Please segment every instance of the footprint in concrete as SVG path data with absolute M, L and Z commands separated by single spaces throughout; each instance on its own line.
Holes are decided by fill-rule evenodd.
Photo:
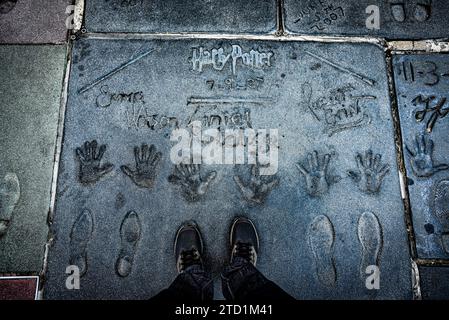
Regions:
M 405 4 L 404 1 L 392 0 L 391 2 L 390 0 L 391 12 L 391 13 L 395 21 L 396 20 L 398 22 L 404 22 L 406 18 L 405 8 Z
M 120 251 L 119 256 L 116 263 L 116 271 L 119 276 L 123 277 L 127 277 L 131 273 L 137 246 L 141 236 L 141 223 L 139 217 L 135 212 L 131 211 L 125 217 L 121 225 L 120 231 L 121 241 L 121 247 Z
M 383 244 L 383 239 L 381 226 L 378 219 L 376 215 L 370 212 L 364 212 L 360 217 L 358 223 L 358 238 L 361 244 L 362 248 L 362 256 L 360 266 L 360 275 L 362 279 L 366 279 L 366 267 L 373 265 L 378 266 L 381 252 Z
M 78 217 L 72 227 L 70 238 L 70 265 L 74 265 L 78 266 L 80 273 L 80 277 L 86 274 L 88 266 L 87 259 L 87 247 L 92 235 L 93 229 L 93 218 L 91 213 L 89 210 L 85 209 Z
M 445 252 L 449 253 L 449 180 L 445 179 L 438 182 L 434 188 L 433 197 L 433 213 L 440 223 L 444 231 L 441 235 L 441 240 L 443 248 Z
M 421 22 L 427 21 L 430 17 L 431 13 L 431 0 L 420 0 L 416 5 L 414 9 L 414 17 L 416 21 Z
M 313 254 L 318 279 L 324 286 L 334 286 L 336 282 L 336 271 L 333 256 L 334 243 L 335 235 L 333 226 L 329 218 L 323 215 L 320 215 L 315 218 L 310 225 L 308 231 L 308 239 L 309 245 Z
M 0 0 L 0 14 L 6 14 L 13 10 L 18 0 Z
M 439 221 L 443 227 L 449 229 L 449 180 L 444 179 L 438 182 L 434 188 L 433 197 L 433 208 L 434 208 L 433 212 L 436 217 Z
M 16 206 L 20 196 L 20 186 L 18 178 L 15 173 L 7 173 L 4 178 L 2 182 L 0 182 L 0 238 L 4 236 L 7 232 L 9 228 L 11 221 L 13 212 Z
M 449 232 L 443 232 L 441 235 L 441 241 L 443 249 L 448 255 L 449 253 Z

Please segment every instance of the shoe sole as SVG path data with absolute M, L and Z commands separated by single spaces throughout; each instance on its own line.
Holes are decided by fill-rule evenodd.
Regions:
M 132 271 L 133 267 L 138 244 L 142 236 L 142 225 L 138 214 L 131 210 L 125 217 L 122 222 L 120 230 L 121 246 L 120 252 L 116 264 L 116 271 L 118 275 L 122 277 L 126 277 L 130 275 Z
M 323 215 L 320 215 L 315 218 L 309 226 L 307 234 L 308 243 L 313 255 L 314 259 L 316 275 L 320 283 L 331 288 L 335 285 L 337 278 L 336 270 L 333 256 L 334 252 L 335 232 L 332 224 L 328 217 Z
M 378 219 L 376 215 L 370 212 L 365 212 L 360 216 L 358 223 L 358 238 L 360 243 L 362 247 L 362 256 L 360 264 L 360 276 L 363 280 L 366 276 L 366 268 L 372 265 L 379 266 L 379 261 L 381 252 L 383 245 L 383 239 L 381 226 Z
M 70 246 L 69 244 L 70 251 L 69 264 L 78 266 L 81 277 L 85 275 L 88 269 L 88 264 L 87 253 L 88 245 L 92 237 L 94 225 L 93 217 L 89 209 L 85 209 L 78 217 L 74 223 L 70 235 Z

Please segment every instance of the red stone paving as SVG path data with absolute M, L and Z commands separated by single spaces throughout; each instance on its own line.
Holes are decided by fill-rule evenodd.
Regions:
M 36 278 L 6 278 L 4 279 L 0 279 L 0 300 L 35 300 L 36 288 L 38 283 Z

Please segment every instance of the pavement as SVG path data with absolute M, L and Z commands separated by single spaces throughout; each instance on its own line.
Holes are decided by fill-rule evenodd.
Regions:
M 449 299 L 449 145 L 448 140 L 449 32 L 445 17 L 449 5 L 445 0 L 407 1 L 250 0 L 240 1 L 153 1 L 131 0 L 60 1 L 0 0 L 0 149 L 0 295 L 6 299 L 32 299 L 37 286 L 37 299 L 149 299 L 171 284 L 176 275 L 173 241 L 177 228 L 187 221 L 195 221 L 204 236 L 206 266 L 215 280 L 215 297 L 221 299 L 219 276 L 229 259 L 229 228 L 235 216 L 247 216 L 255 223 L 261 239 L 257 268 L 296 299 Z M 200 165 L 176 166 L 186 155 Z

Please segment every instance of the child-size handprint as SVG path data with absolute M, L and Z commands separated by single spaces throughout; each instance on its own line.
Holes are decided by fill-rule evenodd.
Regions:
M 134 153 L 136 165 L 136 169 L 134 171 L 129 167 L 125 165 L 121 166 L 121 170 L 138 186 L 144 188 L 152 188 L 154 184 L 156 177 L 156 172 L 157 166 L 161 159 L 162 155 L 161 153 L 157 151 L 154 145 L 149 146 L 146 144 L 142 144 L 141 148 L 136 146 L 134 149 Z
M 201 174 L 201 168 L 199 164 L 181 164 L 176 166 L 173 174 L 169 176 L 168 181 L 181 187 L 183 197 L 190 202 L 195 202 L 200 200 L 206 193 L 211 182 L 215 179 L 216 175 L 215 171 L 210 172 L 203 178 Z
M 109 163 L 104 164 L 106 165 L 101 165 L 101 161 L 104 154 L 106 150 L 106 145 L 101 145 L 98 149 L 98 145 L 96 139 L 91 142 L 85 142 L 83 146 L 76 149 L 76 154 L 78 158 L 80 163 L 79 172 L 79 179 L 82 184 L 92 184 L 97 182 L 101 178 L 110 172 L 111 172 L 114 166 Z
M 239 188 L 245 200 L 252 204 L 260 205 L 264 203 L 271 190 L 279 184 L 279 179 L 276 177 L 272 177 L 264 176 L 260 175 L 260 167 L 257 165 L 252 165 L 251 170 L 251 175 L 250 179 L 248 183 L 244 183 L 241 177 L 237 176 L 238 175 L 234 176 L 234 180 Z
M 336 182 L 341 178 L 337 176 L 330 176 L 328 172 L 329 164 L 331 158 L 331 154 L 326 154 L 322 157 L 319 156 L 317 151 L 313 151 L 313 153 L 307 155 L 308 169 L 300 163 L 296 165 L 301 174 L 305 177 L 306 186 L 306 190 L 309 195 L 313 197 L 317 197 L 326 194 L 331 184 Z
M 414 143 L 414 148 L 412 149 L 407 146 L 406 145 L 406 149 L 410 156 L 410 164 L 414 173 L 418 177 L 429 177 L 436 173 L 440 171 L 449 169 L 449 164 L 435 164 L 433 158 L 433 153 L 434 145 L 432 140 L 429 134 L 421 133 L 416 135 Z
M 363 158 L 363 154 L 357 154 L 355 158 L 357 165 L 358 171 L 349 171 L 348 174 L 357 184 L 359 189 L 363 192 L 370 194 L 374 194 L 379 192 L 382 184 L 383 180 L 390 170 L 390 166 L 388 164 L 382 165 L 381 160 L 381 155 L 379 154 L 373 155 L 372 150 L 368 150 Z

